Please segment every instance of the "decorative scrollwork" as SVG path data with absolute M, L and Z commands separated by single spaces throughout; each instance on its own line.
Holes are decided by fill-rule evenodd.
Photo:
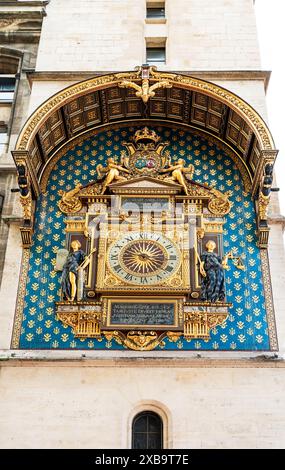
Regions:
M 82 187 L 82 184 L 77 184 L 73 190 L 67 191 L 60 190 L 58 193 L 61 197 L 61 199 L 58 204 L 58 205 L 61 211 L 66 214 L 74 213 L 79 212 L 82 208 L 82 203 L 78 197 L 78 193 L 79 193 Z
M 61 311 L 58 307 L 57 312 L 57 318 L 65 325 L 71 326 L 74 332 L 75 337 L 84 338 L 93 338 L 101 336 L 100 321 L 101 323 L 101 313 L 93 311 L 86 310 L 76 311 L 72 312 L 72 311 L 67 312 Z
M 211 192 L 212 192 L 214 196 L 209 202 L 208 207 L 211 213 L 218 216 L 223 216 L 229 213 L 232 205 L 231 204 L 228 198 L 228 195 L 212 188 Z
M 167 80 L 160 77 L 156 78 L 153 74 L 153 79 L 158 80 L 155 84 L 150 85 L 149 78 L 150 78 L 149 73 L 152 69 L 148 66 L 143 66 L 138 69 L 138 75 L 141 71 L 141 85 L 135 82 L 128 80 L 124 80 L 117 85 L 121 88 L 133 88 L 136 92 L 136 96 L 142 99 L 145 104 L 149 101 L 149 99 L 155 97 L 155 90 L 162 88 L 172 88 L 173 85 Z M 139 76 L 136 77 L 139 78 Z
M 20 195 L 20 201 L 22 206 L 24 218 L 25 221 L 31 221 L 32 217 L 32 197 L 30 192 L 25 196 Z

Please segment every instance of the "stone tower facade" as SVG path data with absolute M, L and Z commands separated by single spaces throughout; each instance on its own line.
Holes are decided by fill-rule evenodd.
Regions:
M 16 1 L 0 2 L 0 126 L 1 132 L 0 195 L 3 200 L 1 216 L 0 271 L 2 280 L 0 293 L 1 402 L 1 448 L 131 448 L 134 417 L 145 411 L 156 413 L 163 422 L 163 448 L 283 448 L 285 411 L 283 406 L 285 337 L 284 307 L 285 303 L 283 230 L 284 220 L 280 213 L 274 181 L 266 182 L 266 165 L 273 165 L 277 152 L 266 122 L 266 90 L 271 73 L 261 70 L 253 0 L 164 0 L 86 0 Z M 91 183 L 95 162 L 106 166 L 107 156 L 116 156 L 122 140 L 132 136 L 143 124 L 153 129 L 170 143 L 168 157 L 175 161 L 177 152 L 197 169 L 192 181 L 227 194 L 232 205 L 232 220 L 225 218 L 224 248 L 236 246 L 244 269 L 226 272 L 228 298 L 232 306 L 226 322 L 214 328 L 207 340 L 184 336 L 148 350 L 118 345 L 113 337 L 77 337 L 70 325 L 62 324 L 54 305 L 59 299 L 60 276 L 54 267 L 58 249 L 66 246 L 63 237 L 64 217 L 58 208 L 59 190 L 69 190 L 79 183 Z M 135 74 L 134 68 L 147 63 L 158 68 L 148 78 L 150 86 L 166 79 L 169 86 L 156 91 L 146 104 L 129 88 L 121 87 L 122 79 L 142 86 L 143 75 Z M 87 157 L 76 166 L 76 158 Z

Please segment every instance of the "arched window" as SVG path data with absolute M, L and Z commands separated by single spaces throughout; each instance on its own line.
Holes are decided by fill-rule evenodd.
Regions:
M 132 429 L 132 449 L 163 449 L 163 425 L 162 420 L 159 415 L 153 412 L 149 411 L 144 411 L 135 416 L 133 420 Z

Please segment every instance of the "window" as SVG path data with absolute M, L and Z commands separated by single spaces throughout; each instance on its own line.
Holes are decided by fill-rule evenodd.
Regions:
M 13 101 L 14 92 L 15 88 L 15 78 L 6 77 L 0 76 L 0 101 L 4 102 L 7 101 Z
M 165 7 L 155 7 L 147 6 L 147 13 L 146 17 L 149 18 L 156 19 L 165 18 Z
M 8 141 L 7 128 L 7 127 L 4 123 L 3 125 L 0 121 L 0 155 L 2 155 L 2 153 L 6 152 L 7 148 Z
M 153 412 L 145 411 L 135 416 L 132 427 L 132 449 L 163 449 L 163 426 L 162 421 L 159 415 Z
M 146 61 L 148 64 L 161 63 L 165 63 L 166 61 L 166 51 L 165 46 L 163 47 L 147 47 L 146 50 Z
M 0 193 L 0 216 L 2 213 L 2 211 L 4 203 L 4 195 Z

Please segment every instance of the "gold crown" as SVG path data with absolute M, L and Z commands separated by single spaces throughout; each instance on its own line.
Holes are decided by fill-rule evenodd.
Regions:
M 150 140 L 155 142 L 155 143 L 159 141 L 160 139 L 160 138 L 153 130 L 149 130 L 146 126 L 142 129 L 137 131 L 136 132 L 134 136 L 134 141 L 137 142 L 141 140 Z

